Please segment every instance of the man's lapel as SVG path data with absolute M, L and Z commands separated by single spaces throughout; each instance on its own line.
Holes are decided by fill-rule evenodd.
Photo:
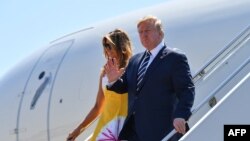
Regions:
M 142 86 L 141 84 L 142 88 L 144 84 L 148 79 L 151 74 L 152 74 L 155 69 L 160 63 L 161 61 L 162 63 L 162 59 L 166 56 L 169 51 L 169 50 L 165 45 L 159 52 L 155 58 L 154 58 L 153 62 L 149 65 L 142 81 Z

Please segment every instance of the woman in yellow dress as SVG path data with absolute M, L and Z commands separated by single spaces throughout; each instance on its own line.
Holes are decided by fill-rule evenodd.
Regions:
M 94 106 L 86 117 L 76 129 L 71 133 L 69 135 L 67 139 L 69 141 L 74 141 L 77 136 L 82 132 L 83 132 L 86 127 L 100 115 L 100 117 L 91 140 L 92 141 L 103 141 L 107 140 L 112 141 L 118 141 L 118 135 L 121 130 L 127 114 L 127 99 L 128 94 L 117 94 L 113 91 L 109 91 L 106 89 L 107 79 L 103 68 L 100 75 L 99 85 L 99 89 L 97 95 L 96 102 Z M 104 49 L 104 54 L 107 59 L 114 59 L 114 60 L 120 68 L 125 68 L 127 65 L 129 60 L 132 55 L 132 45 L 130 40 L 126 32 L 120 29 L 116 29 L 104 36 L 102 41 Z

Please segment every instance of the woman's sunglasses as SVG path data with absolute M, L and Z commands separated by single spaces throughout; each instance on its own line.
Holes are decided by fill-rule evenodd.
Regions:
M 104 46 L 104 47 L 109 49 L 110 51 L 112 49 L 111 45 L 109 43 L 105 43 Z

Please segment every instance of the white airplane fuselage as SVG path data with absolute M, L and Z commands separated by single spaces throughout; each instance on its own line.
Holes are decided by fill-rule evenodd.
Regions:
M 225 47 L 250 25 L 250 0 L 244 0 L 237 1 L 233 0 L 214 0 L 208 1 L 190 0 L 184 1 L 167 1 L 166 3 L 133 12 L 99 23 L 52 41 L 47 46 L 40 49 L 29 56 L 11 69 L 5 76 L 0 79 L 0 140 L 17 141 L 60 141 L 65 140 L 69 133 L 75 129 L 79 123 L 83 120 L 94 104 L 98 87 L 98 81 L 101 68 L 105 64 L 105 59 L 101 42 L 103 36 L 116 28 L 120 28 L 127 31 L 132 41 L 134 54 L 144 50 L 140 42 L 136 26 L 138 20 L 142 17 L 149 14 L 159 17 L 163 22 L 165 33 L 165 41 L 168 47 L 180 49 L 187 55 L 193 76 L 200 71 L 202 67 L 221 50 Z M 93 130 L 94 125 L 79 137 L 79 140 L 87 138 Z

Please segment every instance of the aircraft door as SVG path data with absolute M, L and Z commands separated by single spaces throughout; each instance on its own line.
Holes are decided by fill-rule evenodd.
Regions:
M 63 62 L 64 57 L 73 43 L 73 40 L 69 40 L 58 44 L 53 45 L 46 50 L 41 56 L 34 67 L 24 92 L 23 99 L 20 109 L 20 113 L 18 117 L 18 130 L 23 132 L 18 133 L 17 140 L 20 141 L 31 141 L 35 139 L 37 141 L 41 141 L 50 140 L 50 137 L 48 136 L 49 128 L 48 121 L 49 101 L 53 88 L 57 73 L 59 71 L 61 63 Z

